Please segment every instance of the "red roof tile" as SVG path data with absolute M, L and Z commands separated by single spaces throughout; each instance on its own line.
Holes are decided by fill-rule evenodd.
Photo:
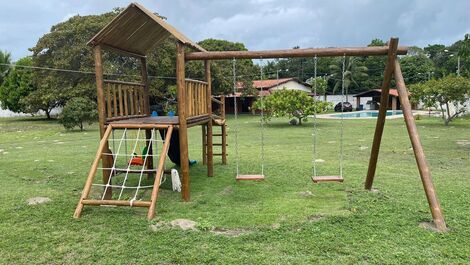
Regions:
M 259 80 L 253 80 L 253 87 L 257 89 L 268 89 L 288 82 L 292 80 L 298 80 L 294 78 L 279 78 L 281 79 L 277 79 Z M 239 89 L 242 88 L 242 82 L 238 82 L 237 84 L 237 88 Z

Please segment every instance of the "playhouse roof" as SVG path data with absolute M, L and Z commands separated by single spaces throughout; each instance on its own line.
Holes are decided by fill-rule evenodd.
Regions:
M 182 43 L 199 51 L 205 51 L 203 48 L 189 39 L 161 18 L 137 3 L 131 3 L 127 8 L 118 15 L 89 41 L 88 44 L 93 45 L 101 45 L 105 48 L 114 49 L 124 52 L 145 56 L 150 50 L 171 36 L 172 36 Z

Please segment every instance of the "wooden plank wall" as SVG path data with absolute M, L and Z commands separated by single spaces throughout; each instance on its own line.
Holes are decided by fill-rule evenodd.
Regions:
M 187 117 L 191 117 L 208 114 L 209 113 L 207 101 L 208 89 L 209 87 L 207 82 L 195 80 L 187 79 L 185 81 L 186 107 L 186 111 Z
M 104 80 L 105 93 L 106 119 L 108 121 L 119 119 L 138 117 L 147 115 L 145 98 L 144 84 L 127 82 L 120 81 Z

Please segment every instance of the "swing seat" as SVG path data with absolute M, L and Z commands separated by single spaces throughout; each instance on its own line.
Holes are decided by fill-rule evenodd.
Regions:
M 342 176 L 312 176 L 312 178 L 311 178 L 314 183 L 327 182 L 343 182 L 344 180 Z
M 265 179 L 265 176 L 263 175 L 237 175 L 236 178 L 237 181 L 244 180 L 260 181 Z

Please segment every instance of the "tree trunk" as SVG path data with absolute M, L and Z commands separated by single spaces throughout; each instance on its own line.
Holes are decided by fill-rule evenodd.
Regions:
M 81 120 L 79 127 L 80 127 L 80 131 L 83 131 L 83 123 Z
M 302 118 L 300 117 L 298 117 L 299 123 L 298 121 L 298 125 L 302 125 Z
M 50 111 L 51 110 L 47 109 L 45 111 L 46 116 L 48 120 L 51 119 Z
M 443 106 L 441 103 L 440 105 L 442 117 L 444 121 L 446 120 L 445 113 L 445 109 L 444 111 Z
M 445 121 L 445 124 L 447 127 L 450 122 L 452 118 L 450 114 L 450 111 L 448 102 L 446 102 L 447 113 L 447 117 Z

